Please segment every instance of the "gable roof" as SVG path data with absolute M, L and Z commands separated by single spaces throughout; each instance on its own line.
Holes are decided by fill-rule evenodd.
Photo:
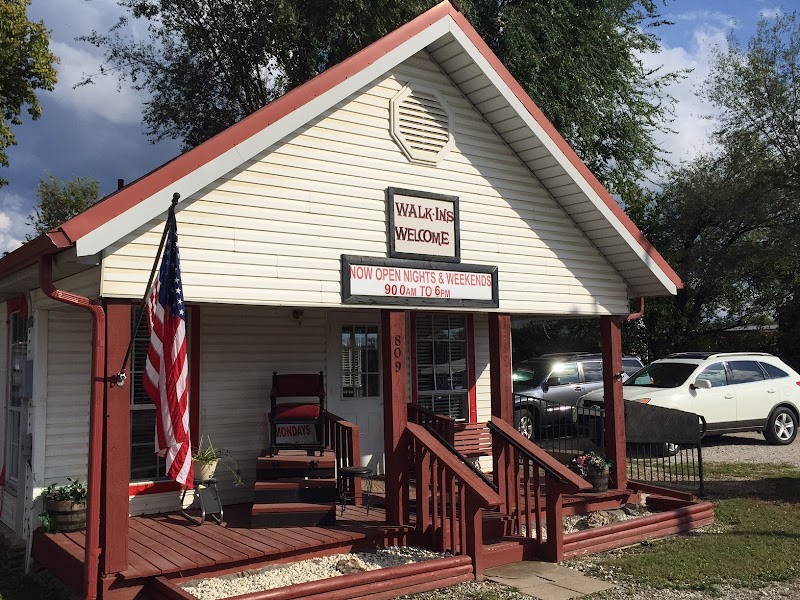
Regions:
M 203 143 L 135 181 L 58 227 L 0 259 L 0 278 L 32 264 L 43 254 L 53 253 L 75 245 L 77 257 L 94 255 L 165 211 L 176 191 L 184 200 L 213 181 L 244 163 L 418 52 L 425 50 L 519 157 L 627 283 L 632 295 L 651 296 L 674 294 L 683 284 L 677 275 L 649 242 L 546 118 L 461 13 L 447 0 L 430 10 Z

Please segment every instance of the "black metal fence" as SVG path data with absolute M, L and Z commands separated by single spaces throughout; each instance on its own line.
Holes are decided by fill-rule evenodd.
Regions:
M 624 404 L 625 410 L 626 450 L 629 479 L 694 490 L 703 495 L 702 438 L 706 426 L 701 416 L 692 413 L 652 406 L 627 400 Z M 580 408 L 519 395 L 515 395 L 515 425 L 537 444 L 561 462 L 567 464 L 577 453 L 589 451 L 605 453 L 605 411 L 601 408 Z

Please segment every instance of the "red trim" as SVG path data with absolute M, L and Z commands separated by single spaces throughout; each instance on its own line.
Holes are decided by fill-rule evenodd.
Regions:
M 475 349 L 474 328 L 474 315 L 471 313 L 467 315 L 467 329 L 466 333 L 468 346 L 467 350 L 468 356 L 469 401 L 469 423 L 477 423 L 477 404 L 476 381 Z
M 178 483 L 169 479 L 169 481 L 143 482 L 132 484 L 129 485 L 129 496 L 134 496 L 161 493 L 180 491 L 183 487 Z
M 24 295 L 20 295 L 7 301 L 7 315 L 11 316 L 10 315 L 14 313 L 19 313 L 21 317 L 26 317 L 28 314 L 28 307 L 26 299 Z
M 194 450 L 199 445 L 200 427 L 200 403 L 201 325 L 201 310 L 199 306 L 190 306 L 190 335 L 188 353 L 189 351 L 189 408 L 190 436 Z
M 416 357 L 417 353 L 416 318 L 416 312 L 410 312 L 409 327 L 410 331 L 409 340 L 410 352 L 411 380 L 411 398 L 413 406 L 418 404 L 417 373 L 417 362 Z
M 449 13 L 455 21 L 481 54 L 537 122 L 556 144 L 565 156 L 608 207 L 619 221 L 674 284 L 679 288 L 683 288 L 683 282 L 666 261 L 650 243 L 608 192 L 549 121 L 542 112 L 467 20 L 460 12 L 453 10 Z

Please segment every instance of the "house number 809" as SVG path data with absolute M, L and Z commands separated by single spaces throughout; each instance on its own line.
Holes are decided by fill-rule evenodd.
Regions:
M 395 372 L 401 372 L 403 364 L 401 359 L 403 355 L 402 344 L 402 339 L 400 335 L 396 335 L 394 338 L 394 348 L 393 353 L 395 360 Z

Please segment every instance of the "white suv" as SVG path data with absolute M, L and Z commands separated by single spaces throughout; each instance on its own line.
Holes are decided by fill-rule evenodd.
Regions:
M 668 408 L 673 408 L 702 415 L 706 419 L 708 435 L 752 431 L 761 432 L 770 443 L 784 445 L 794 442 L 800 417 L 800 375 L 775 356 L 764 353 L 710 353 L 689 352 L 669 355 L 648 365 L 632 375 L 623 385 L 623 395 L 625 399 Z M 577 406 L 591 408 L 603 406 L 603 390 L 597 390 L 581 397 Z

